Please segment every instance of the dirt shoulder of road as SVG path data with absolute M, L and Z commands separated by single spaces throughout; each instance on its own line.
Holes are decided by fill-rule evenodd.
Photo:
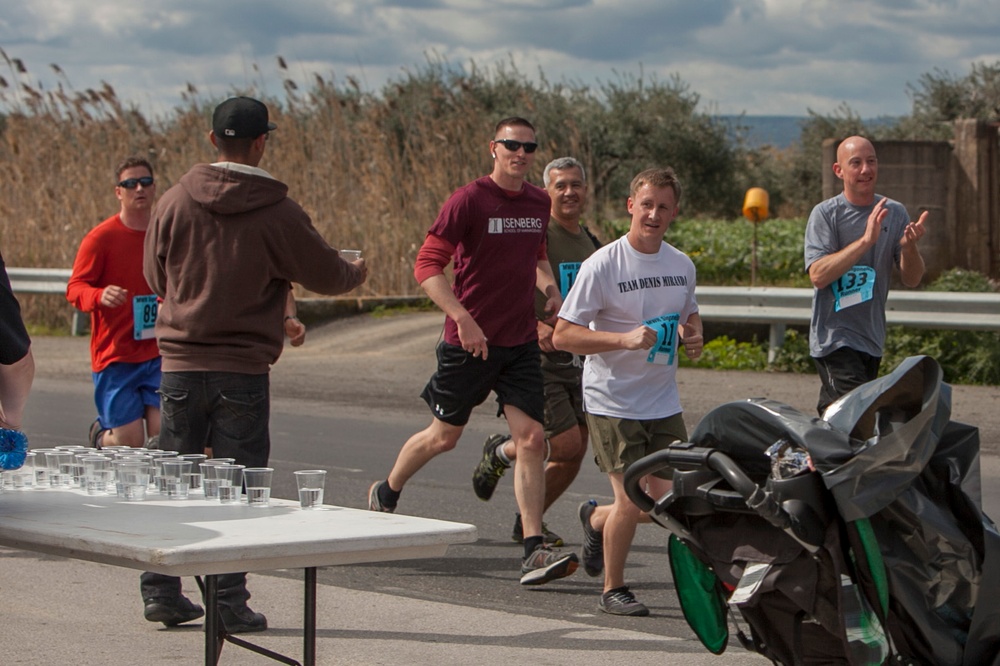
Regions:
M 411 413 L 421 421 L 430 416 L 418 395 L 435 367 L 435 347 L 442 331 L 443 315 L 423 312 L 381 316 L 362 314 L 311 326 L 304 346 L 296 348 L 287 346 L 271 373 L 273 398 L 311 404 L 318 402 L 349 410 L 391 410 Z M 775 399 L 810 415 L 814 414 L 819 384 L 816 375 L 683 368 L 678 373 L 679 390 L 689 429 L 708 411 L 725 402 L 760 397 Z M 1000 453 L 1000 387 L 954 385 L 952 400 L 952 419 L 979 427 L 983 452 Z M 37 376 L 90 381 L 89 340 L 85 337 L 38 337 L 33 340 Z M 483 407 L 476 412 L 492 412 Z

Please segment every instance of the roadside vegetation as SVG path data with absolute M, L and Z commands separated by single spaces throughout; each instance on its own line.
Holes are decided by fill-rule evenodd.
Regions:
M 957 384 L 1000 385 L 1000 333 L 983 331 L 964 331 L 912 329 L 900 326 L 889 326 L 881 370 L 883 374 L 895 368 L 901 361 L 910 356 L 924 354 L 935 358 L 943 368 L 945 381 Z M 766 330 L 758 337 L 747 339 L 735 339 L 725 335 L 708 340 L 701 359 L 694 363 L 681 356 L 681 367 L 706 367 L 720 369 L 810 373 L 815 373 L 815 368 L 809 355 L 808 340 L 808 329 L 790 327 L 787 331 L 784 343 L 772 363 L 768 364 L 768 343 Z M 952 270 L 945 273 L 931 284 L 927 289 L 943 291 L 986 292 L 998 291 L 997 286 L 981 274 L 959 270 Z
M 866 122 L 847 106 L 828 116 L 811 113 L 803 123 L 800 141 L 785 150 L 748 145 L 746 128 L 701 109 L 701 97 L 676 75 L 663 82 L 639 73 L 592 86 L 527 76 L 508 63 L 486 68 L 431 59 L 371 92 L 354 80 L 316 74 L 306 90 L 287 77 L 288 64 L 280 57 L 274 66 L 283 86 L 277 95 L 261 84 L 228 92 L 265 99 L 279 128 L 272 136 L 263 166 L 282 180 L 334 246 L 363 248 L 373 272 L 356 297 L 421 296 L 412 276 L 413 261 L 425 231 L 454 187 L 488 172 L 490 164 L 485 142 L 499 117 L 525 115 L 540 129 L 534 181 L 540 181 L 541 166 L 554 157 L 573 154 L 587 166 L 592 196 L 586 223 L 604 241 L 621 232 L 629 180 L 638 170 L 667 163 L 677 169 L 685 186 L 682 215 L 667 239 L 693 256 L 702 284 L 749 285 L 753 227 L 740 217 L 743 195 L 750 186 L 769 191 L 772 219 L 758 226 L 757 285 L 809 286 L 801 267 L 801 242 L 806 216 L 821 195 L 821 143 L 824 138 L 859 133 L 875 138 L 948 138 L 952 121 L 961 118 L 996 119 L 1000 112 L 1000 64 L 975 63 L 966 77 L 936 71 L 907 86 L 914 104 L 911 116 Z M 0 249 L 8 266 L 69 268 L 84 233 L 118 209 L 113 193 L 113 165 L 128 153 L 146 156 L 153 164 L 161 194 L 193 164 L 214 157 L 207 135 L 212 109 L 221 99 L 204 97 L 192 84 L 179 94 L 178 104 L 165 117 L 147 118 L 105 82 L 98 88 L 74 89 L 57 64 L 48 65 L 60 81 L 56 87 L 43 87 L 24 62 L 0 49 L 0 202 Z M 953 380 L 1000 384 L 999 340 L 937 333 L 893 334 L 885 365 L 913 349 L 934 350 Z M 767 351 L 759 342 L 721 337 L 708 344 L 702 366 L 760 368 Z M 25 316 L 35 331 L 67 331 L 71 310 L 63 297 L 26 295 L 21 299 Z M 774 370 L 812 371 L 803 337 L 792 331 Z M 260 81 L 276 78 L 253 65 Z

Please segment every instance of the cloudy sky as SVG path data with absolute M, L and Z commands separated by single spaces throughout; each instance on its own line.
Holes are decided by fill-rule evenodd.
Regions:
M 540 69 L 548 80 L 593 84 L 617 80 L 619 74 L 652 76 L 663 82 L 675 74 L 699 95 L 706 113 L 803 116 L 810 110 L 829 114 L 845 103 L 864 117 L 907 114 L 912 109 L 906 83 L 917 84 L 922 74 L 938 71 L 965 77 L 974 62 L 1000 62 L 1000 0 L 365 0 L 30 0 L 0 0 L 0 46 L 9 58 L 22 60 L 29 73 L 19 75 L 0 58 L 0 77 L 52 89 L 59 81 L 49 64 L 58 64 L 75 91 L 110 83 L 120 98 L 155 116 L 181 104 L 181 93 L 189 83 L 210 100 L 251 85 L 280 97 L 283 75 L 305 82 L 317 74 L 340 83 L 353 76 L 369 92 L 378 92 L 384 83 L 421 67 L 429 56 L 457 65 L 514 62 L 522 73 L 534 77 Z M 287 74 L 278 69 L 278 55 L 288 64 Z

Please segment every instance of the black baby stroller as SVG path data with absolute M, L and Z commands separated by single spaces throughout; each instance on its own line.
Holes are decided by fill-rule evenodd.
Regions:
M 950 420 L 950 387 L 942 382 L 941 368 L 931 357 L 908 357 L 893 373 L 861 386 L 831 405 L 821 421 L 776 401 L 757 399 L 724 404 L 709 412 L 692 433 L 691 441 L 643 458 L 628 469 L 624 484 L 631 499 L 670 532 L 668 551 L 676 590 L 686 619 L 707 649 L 719 655 L 727 648 L 730 622 L 743 646 L 785 666 L 804 664 L 913 664 L 939 666 L 1000 666 L 1000 533 L 982 511 L 978 429 Z M 657 501 L 647 495 L 640 485 L 643 476 L 673 466 L 673 490 Z

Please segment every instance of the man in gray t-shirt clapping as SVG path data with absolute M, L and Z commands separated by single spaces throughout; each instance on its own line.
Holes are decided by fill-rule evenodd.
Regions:
M 875 149 L 869 140 L 855 135 L 840 143 L 832 170 L 844 183 L 844 192 L 816 205 L 810 214 L 805 235 L 805 266 L 814 287 L 814 295 L 809 337 L 810 351 L 822 380 L 817 410 L 821 416 L 830 404 L 854 388 L 877 377 L 885 340 L 885 307 L 893 266 L 898 266 L 902 283 L 911 288 L 919 285 L 924 273 L 924 263 L 916 244 L 926 231 L 927 212 L 922 213 L 918 221 L 912 223 L 904 206 L 875 193 L 878 165 Z

